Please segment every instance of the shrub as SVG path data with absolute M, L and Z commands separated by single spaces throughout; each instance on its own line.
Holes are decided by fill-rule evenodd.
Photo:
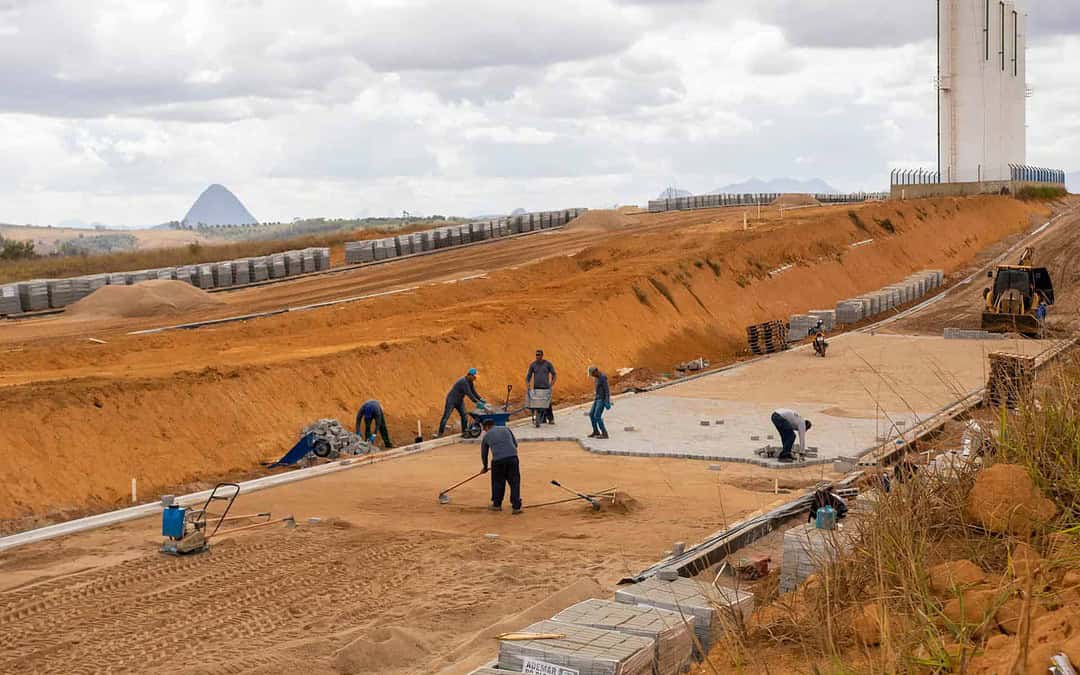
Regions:
M 861 219 L 855 210 L 848 211 L 848 216 L 858 229 L 865 231 L 869 231 L 867 226 Z
M 1023 201 L 1051 201 L 1063 198 L 1069 193 L 1065 189 L 1051 186 L 1027 186 L 1019 190 L 1016 194 L 1016 198 Z

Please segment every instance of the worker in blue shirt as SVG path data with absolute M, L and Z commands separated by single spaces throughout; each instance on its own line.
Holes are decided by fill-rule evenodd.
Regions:
M 438 436 L 441 437 L 445 432 L 446 424 L 452 411 L 457 410 L 460 417 L 462 433 L 468 428 L 464 401 L 467 397 L 481 408 L 486 404 L 475 389 L 475 382 L 478 372 L 476 368 L 470 368 L 465 376 L 456 381 L 446 396 L 443 414 L 438 429 Z
M 371 432 L 373 425 L 383 439 L 385 449 L 389 449 L 393 447 L 389 437 L 384 413 L 381 404 L 378 400 L 368 400 L 363 403 L 356 416 L 356 434 L 360 436 L 366 441 L 374 443 L 374 436 Z M 363 432 L 361 435 L 361 423 L 363 423 Z
M 593 431 L 588 438 L 608 439 L 609 437 L 602 418 L 604 412 L 611 409 L 612 405 L 609 383 L 607 375 L 603 373 L 595 366 L 590 366 L 587 373 L 596 380 L 594 401 L 589 416 Z

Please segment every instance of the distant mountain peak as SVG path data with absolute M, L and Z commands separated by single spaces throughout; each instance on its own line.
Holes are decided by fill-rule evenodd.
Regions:
M 815 178 L 803 180 L 788 178 L 780 178 L 768 180 L 761 180 L 754 177 L 740 183 L 731 184 L 717 189 L 712 194 L 782 193 L 808 194 L 835 193 L 840 192 L 821 178 Z
M 200 195 L 182 220 L 182 224 L 186 226 L 197 226 L 201 224 L 209 226 L 242 225 L 257 224 L 257 220 L 228 188 L 219 184 L 211 184 Z

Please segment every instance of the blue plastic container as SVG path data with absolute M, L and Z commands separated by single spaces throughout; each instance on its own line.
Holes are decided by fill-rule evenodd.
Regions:
M 815 526 L 817 529 L 828 530 L 832 530 L 836 528 L 837 518 L 837 511 L 832 507 L 828 505 L 818 509 L 816 513 Z
M 176 505 L 172 505 L 162 510 L 162 535 L 166 537 L 177 539 L 183 538 L 184 532 L 184 521 L 187 509 Z

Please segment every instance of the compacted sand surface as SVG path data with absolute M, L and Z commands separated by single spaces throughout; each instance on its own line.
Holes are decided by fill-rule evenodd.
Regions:
M 460 445 L 239 497 L 235 513 L 269 510 L 276 516 L 295 515 L 296 529 L 275 526 L 222 537 L 208 553 L 181 559 L 158 554 L 160 522 L 149 519 L 8 551 L 0 564 L 0 672 L 397 673 L 467 672 L 466 666 L 495 653 L 496 645 L 487 633 L 524 610 L 521 620 L 545 618 L 580 598 L 607 595 L 620 577 L 636 573 L 658 559 L 676 541 L 693 542 L 787 496 L 774 494 L 766 470 L 733 463 L 716 472 L 703 462 L 606 457 L 589 454 L 573 444 L 528 443 L 522 446 L 523 495 L 527 506 L 568 496 L 548 483 L 553 478 L 583 492 L 618 487 L 619 500 L 597 512 L 578 502 L 528 510 L 521 516 L 486 511 L 489 486 L 484 476 L 451 493 L 451 504 L 438 504 L 439 491 L 480 468 L 478 446 Z M 785 481 L 807 484 L 829 474 L 816 467 L 784 473 Z

